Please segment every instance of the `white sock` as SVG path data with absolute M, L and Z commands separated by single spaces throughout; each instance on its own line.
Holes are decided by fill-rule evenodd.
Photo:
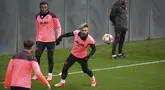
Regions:
M 116 55 L 112 55 L 112 57 L 116 57 Z
M 117 54 L 120 56 L 123 54 L 121 53 L 122 54 Z
M 65 80 L 61 79 L 61 83 L 65 83 Z
M 52 76 L 52 73 L 49 73 L 47 74 Z

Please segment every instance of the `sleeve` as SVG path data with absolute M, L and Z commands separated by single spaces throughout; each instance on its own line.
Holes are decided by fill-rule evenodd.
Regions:
M 95 44 L 90 44 L 91 49 L 92 49 L 88 56 L 90 57 L 93 56 L 96 51 L 96 47 Z
M 5 89 L 7 87 L 10 87 L 11 80 L 12 76 L 13 68 L 13 59 L 11 59 L 8 65 L 8 67 L 6 73 L 4 85 Z
M 58 34 L 57 39 L 60 35 L 61 37 L 61 25 L 59 19 L 57 17 L 53 17 L 53 21 L 56 27 L 56 30 Z
M 72 34 L 77 35 L 80 31 L 79 30 L 76 30 L 72 32 L 74 33 Z
M 66 33 L 60 36 L 64 37 L 67 37 L 74 36 L 74 33 L 73 32 L 69 32 L 67 33 Z
M 32 61 L 32 67 L 34 71 L 34 72 L 37 77 L 42 83 L 47 85 L 48 83 L 48 82 L 43 75 L 40 70 L 40 68 L 37 62 L 36 61 Z
M 36 37 L 39 33 L 39 24 L 36 18 Z
M 91 51 L 88 55 L 90 57 L 96 52 L 96 48 L 94 39 L 91 37 L 90 36 L 90 40 L 89 44 L 92 50 Z
M 93 38 L 91 36 L 90 39 L 89 44 L 95 44 L 95 42 Z
M 57 39 L 61 41 L 63 37 L 69 37 L 74 36 L 74 33 L 73 32 L 70 32 L 63 34 Z
M 39 34 L 39 23 L 37 19 L 37 18 L 39 15 L 39 13 L 38 13 L 35 18 L 36 26 L 36 38 Z
M 115 26 L 116 22 L 115 24 L 116 11 L 116 8 L 114 7 L 112 7 L 109 17 L 111 21 Z

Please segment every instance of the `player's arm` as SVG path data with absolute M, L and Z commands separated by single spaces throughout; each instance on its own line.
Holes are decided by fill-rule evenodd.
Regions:
M 93 56 L 96 51 L 96 47 L 95 44 L 90 44 L 91 50 L 91 52 L 87 55 L 87 59 L 88 59 L 92 56 Z
M 4 88 L 7 89 L 10 87 L 11 80 L 12 76 L 13 68 L 13 59 L 11 59 L 8 65 L 8 67 L 6 73 L 4 85 Z
M 91 37 L 89 43 L 89 44 L 91 48 L 91 50 L 89 54 L 85 57 L 87 61 L 91 56 L 93 56 L 96 51 L 96 47 L 94 39 Z
M 117 8 L 116 7 L 112 7 L 109 17 L 109 18 L 114 25 L 116 24 L 115 21 L 116 14 L 117 10 L 116 11 Z
M 39 35 L 39 24 L 36 18 L 36 35 Z
M 32 67 L 34 71 L 35 74 L 40 81 L 48 87 L 50 87 L 50 85 L 43 75 L 40 70 L 40 68 L 37 62 L 36 61 L 32 61 Z
M 36 33 L 38 36 L 39 28 L 39 24 L 37 20 L 37 18 L 39 14 L 38 13 L 35 17 L 36 27 Z
M 61 37 L 61 25 L 59 20 L 54 14 L 53 17 L 53 21 L 55 25 L 58 36 L 57 34 L 57 39 L 60 35 Z
M 59 37 L 56 41 L 56 45 L 58 45 L 64 36 L 65 37 L 69 37 L 74 36 L 74 33 L 73 32 L 69 32 L 64 34 L 63 34 L 60 36 Z
M 64 37 L 69 37 L 74 36 L 74 33 L 73 32 L 69 32 L 64 34 L 63 34 L 58 38 L 62 39 Z

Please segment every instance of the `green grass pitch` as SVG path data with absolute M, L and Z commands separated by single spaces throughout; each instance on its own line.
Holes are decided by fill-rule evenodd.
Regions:
M 97 82 L 97 86 L 95 87 L 90 87 L 90 81 L 89 77 L 85 74 L 83 73 L 79 73 L 71 75 L 68 75 L 68 76 L 66 80 L 66 85 L 65 87 L 57 88 L 54 87 L 54 84 L 60 81 L 60 76 L 54 76 L 52 81 L 49 81 L 52 87 L 52 90 L 165 90 L 165 63 L 161 61 L 161 63 L 148 64 L 144 65 L 136 66 L 111 69 L 100 71 L 98 71 L 94 72 Z M 95 55 L 89 60 L 89 68 L 92 69 L 97 69 L 114 67 L 119 66 L 135 64 L 148 62 L 152 62 L 161 60 L 165 60 L 165 38 L 161 38 L 163 39 L 156 39 L 140 41 L 136 41 L 125 43 L 124 49 L 125 55 L 128 57 L 123 59 L 113 60 L 111 58 L 111 45 L 101 45 L 97 46 L 97 50 Z M 56 50 L 54 55 L 55 57 L 54 62 L 55 60 L 54 70 L 53 75 L 56 75 L 61 72 L 62 67 L 65 60 L 69 54 L 71 49 L 60 49 Z M 0 56 L 0 82 L 4 81 L 4 77 L 7 66 L 8 63 L 11 57 L 11 55 L 6 55 L 4 56 Z M 48 65 L 47 54 L 48 53 L 44 52 L 41 58 L 41 70 L 45 76 L 47 76 L 48 70 Z M 46 87 L 43 85 L 37 80 L 36 81 L 32 81 L 32 90 L 46 90 Z M 69 73 L 74 72 L 81 71 L 80 64 L 76 63 L 70 68 Z M 0 83 L 0 90 L 4 90 L 3 87 L 3 83 Z

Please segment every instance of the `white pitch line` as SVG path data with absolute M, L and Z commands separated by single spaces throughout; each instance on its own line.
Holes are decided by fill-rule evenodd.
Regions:
M 132 67 L 137 66 L 146 65 L 160 63 L 165 62 L 165 60 L 161 60 L 157 61 L 147 62 L 134 64 L 127 65 L 117 66 L 105 68 L 95 69 L 91 70 L 94 72 L 99 71 L 109 70 L 112 69 L 116 69 L 128 67 Z M 83 73 L 82 71 L 79 71 L 75 72 L 67 73 L 70 75 L 76 74 Z M 56 75 L 52 75 L 55 76 L 62 76 L 58 74 Z M 0 84 L 3 84 L 5 82 L 0 82 Z

